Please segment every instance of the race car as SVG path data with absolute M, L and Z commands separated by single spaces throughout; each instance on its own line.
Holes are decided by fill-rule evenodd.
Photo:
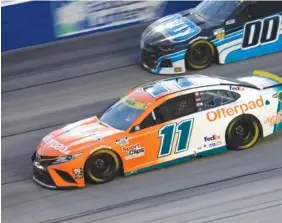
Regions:
M 225 64 L 273 53 L 282 50 L 282 1 L 202 1 L 196 8 L 187 10 L 188 11 L 167 16 L 156 21 L 146 28 L 142 35 L 140 43 L 141 53 L 140 61 L 142 66 L 153 73 L 158 74 L 180 74 L 184 73 L 188 70 L 198 70 L 207 68 L 214 62 L 221 64 Z
M 32 156 L 33 170 L 33 179 L 39 184 L 48 188 L 83 187 L 90 183 L 98 184 L 107 182 L 119 176 L 127 176 L 178 163 L 187 161 L 197 157 L 208 156 L 225 152 L 229 149 L 244 150 L 253 147 L 259 139 L 280 131 L 282 127 L 282 77 L 263 71 L 256 70 L 254 74 L 236 79 L 230 79 L 222 77 L 211 77 L 197 74 L 172 77 L 139 85 L 130 90 L 99 116 L 95 116 L 72 123 L 58 129 L 45 136 Z

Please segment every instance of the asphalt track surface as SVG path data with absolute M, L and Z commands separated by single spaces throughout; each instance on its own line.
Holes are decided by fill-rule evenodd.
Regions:
M 32 169 L 30 156 L 43 136 L 62 124 L 71 122 L 97 114 L 108 104 L 131 87 L 143 82 L 164 77 L 151 74 L 139 67 L 137 63 L 139 38 L 143 27 L 111 33 L 103 36 L 92 36 L 51 46 L 2 55 L 2 173 L 2 222 L 11 222 L 29 223 L 38 222 L 135 222 L 237 222 L 282 222 L 282 132 L 262 140 L 253 149 L 237 152 L 230 152 L 217 156 L 201 159 L 167 168 L 125 178 L 120 178 L 103 185 L 90 185 L 82 189 L 53 191 L 39 187 L 32 180 Z M 253 69 L 261 69 L 282 74 L 282 52 L 229 65 L 216 65 L 198 73 L 212 75 L 220 75 L 228 77 L 236 77 L 251 73 Z

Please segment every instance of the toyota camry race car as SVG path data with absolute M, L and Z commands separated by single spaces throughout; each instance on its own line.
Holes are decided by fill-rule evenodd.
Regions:
M 187 69 L 191 69 L 198 70 L 206 68 L 211 65 L 214 61 L 220 64 L 227 64 L 233 62 L 277 52 L 282 50 L 282 1 L 203 1 L 195 8 L 188 11 L 167 16 L 156 21 L 144 30 L 140 41 L 141 53 L 141 65 L 155 74 L 176 74 L 185 73 Z
M 196 157 L 207 156 L 224 152 L 230 149 L 241 150 L 248 149 L 255 145 L 258 140 L 282 129 L 282 78 L 276 75 L 261 71 L 255 71 L 253 75 L 235 79 L 230 79 L 219 77 L 211 77 L 195 74 L 168 78 L 140 85 L 132 89 L 102 113 L 99 117 L 95 116 L 70 124 L 52 132 L 43 138 L 32 157 L 33 167 L 33 179 L 39 184 L 49 188 L 72 187 L 84 187 L 87 182 L 104 183 L 113 179 L 117 176 L 126 176 L 186 161 Z

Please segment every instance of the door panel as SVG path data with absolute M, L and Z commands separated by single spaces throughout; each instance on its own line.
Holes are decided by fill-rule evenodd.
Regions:
M 225 28 L 226 33 L 230 33 L 221 41 L 215 41 L 215 44 L 218 49 L 219 53 L 219 63 L 229 63 L 233 62 L 247 59 L 272 53 L 282 50 L 282 35 L 281 14 L 282 6 L 275 7 L 274 9 L 268 10 L 260 5 L 250 5 L 235 17 L 236 23 L 232 25 L 227 25 Z M 241 20 L 242 17 L 246 18 L 246 14 L 251 18 L 249 19 Z M 255 4 L 262 4 L 262 2 L 258 2 Z M 242 27 L 240 29 L 238 32 L 238 27 Z M 224 41 L 224 44 L 220 43 Z

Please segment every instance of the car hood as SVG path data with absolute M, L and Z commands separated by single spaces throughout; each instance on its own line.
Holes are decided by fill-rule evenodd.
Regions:
M 162 18 L 156 21 L 146 28 L 142 35 L 141 42 L 141 48 L 142 44 L 159 45 L 168 45 L 186 41 L 198 35 L 202 30 L 211 26 L 210 22 L 206 21 L 195 15 L 189 14 L 191 15 L 183 16 L 178 13 L 176 14 L 170 15 Z
M 37 151 L 40 155 L 45 156 L 63 156 L 73 154 L 80 152 L 84 149 L 91 147 L 98 144 L 100 142 L 106 137 L 122 132 L 103 123 L 95 116 L 64 126 L 64 127 L 54 131 L 44 137 L 39 146 Z

